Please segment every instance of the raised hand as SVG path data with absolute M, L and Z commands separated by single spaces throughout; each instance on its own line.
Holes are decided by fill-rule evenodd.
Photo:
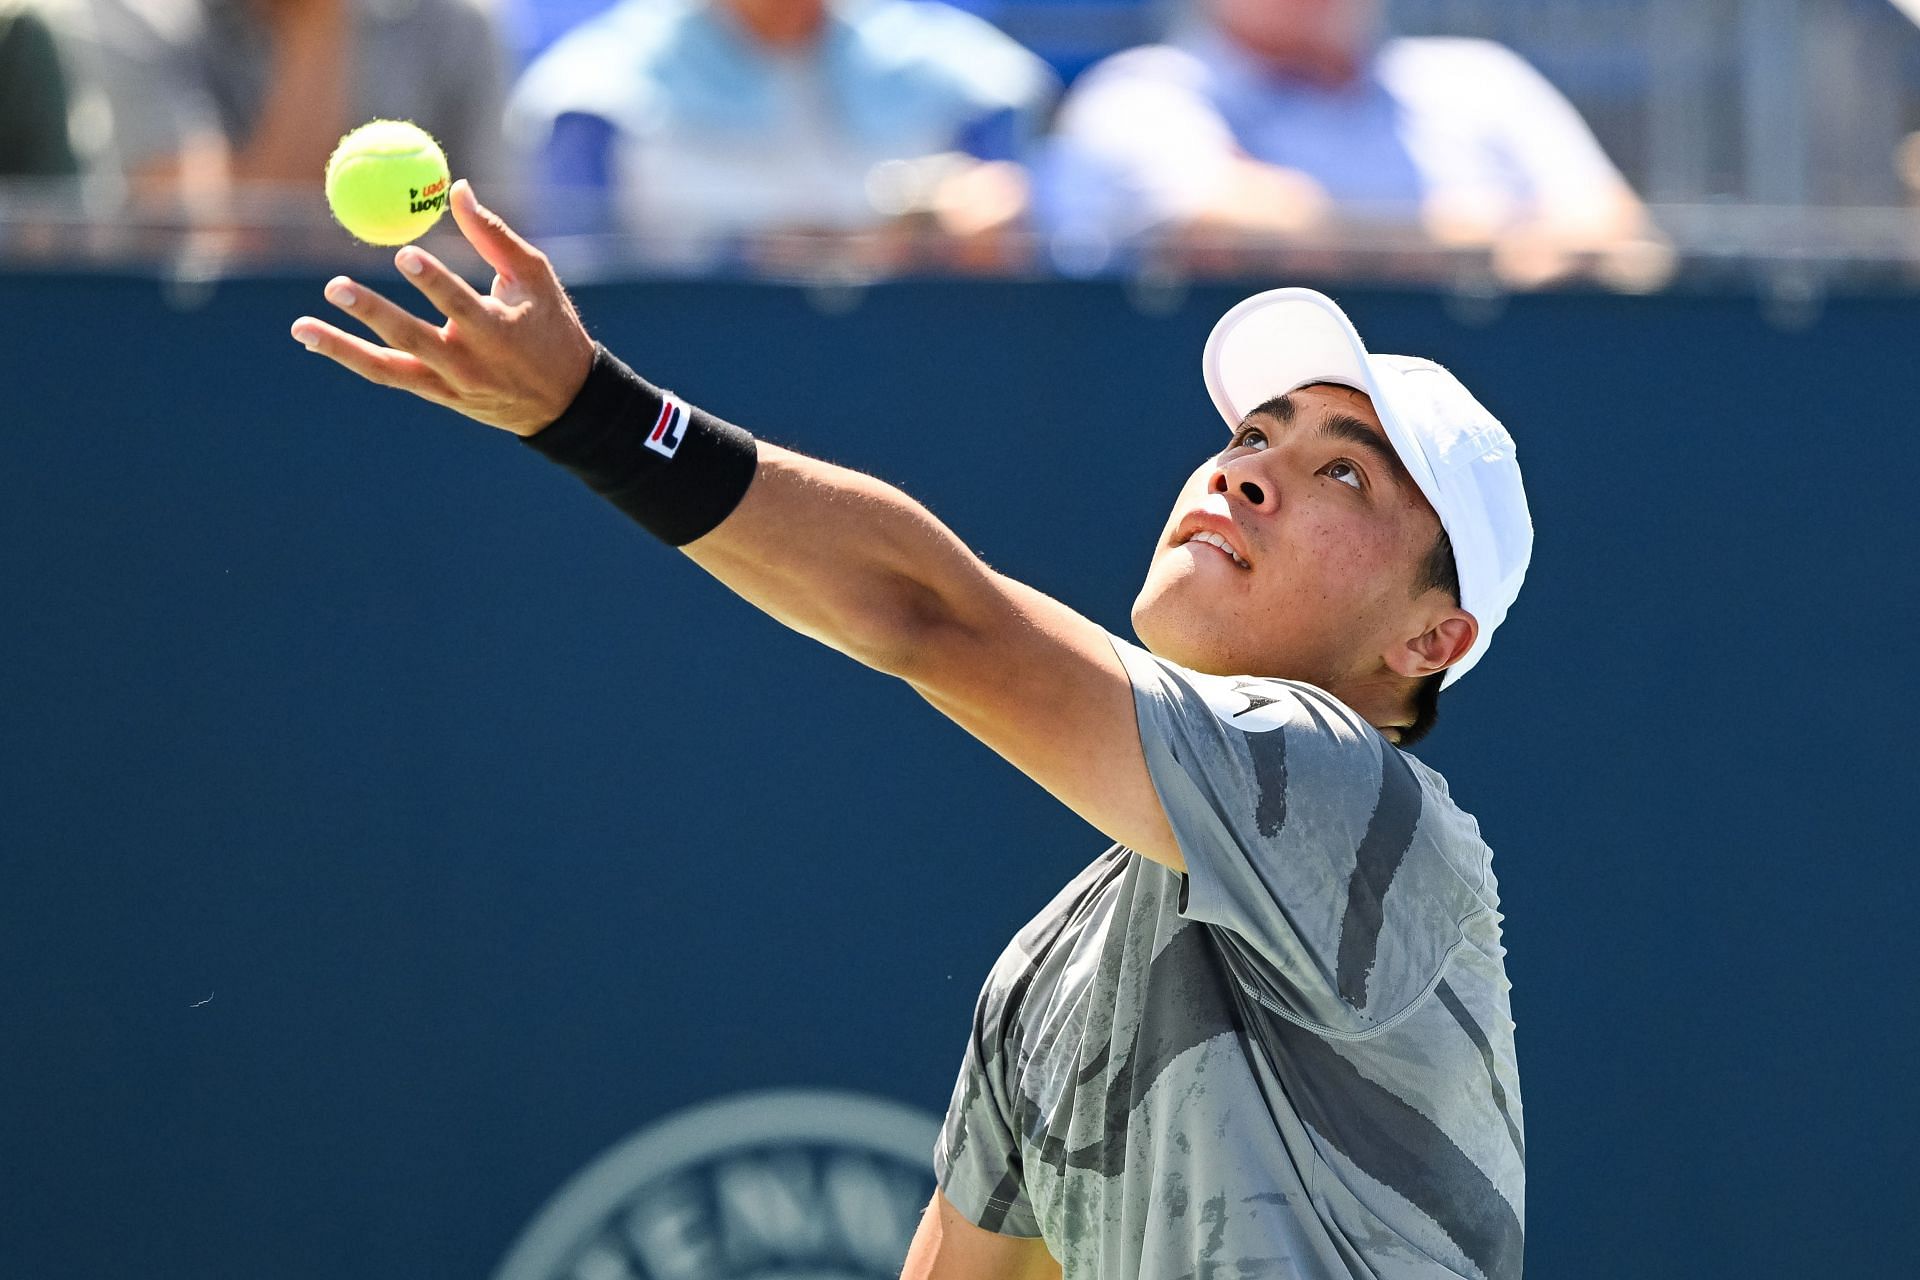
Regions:
M 524 437 L 534 435 L 560 415 L 584 383 L 593 358 L 593 344 L 546 256 L 477 201 L 464 178 L 451 188 L 452 213 L 461 231 L 496 274 L 489 293 L 484 297 L 432 255 L 412 244 L 397 251 L 395 264 L 447 319 L 438 327 L 418 318 L 366 286 L 341 275 L 327 283 L 325 298 L 366 326 L 385 346 L 370 342 L 308 315 L 291 325 L 294 339 L 374 383 L 407 391 L 486 424 Z

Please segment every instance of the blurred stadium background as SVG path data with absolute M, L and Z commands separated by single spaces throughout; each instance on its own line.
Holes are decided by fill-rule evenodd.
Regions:
M 26 161 L 0 182 L 0 345 L 7 373 L 0 489 L 0 957 L 6 975 L 0 1061 L 0 1276 L 502 1277 L 886 1276 L 931 1177 L 910 1158 L 946 1104 L 979 981 L 1010 936 L 1102 842 L 911 696 L 759 618 L 501 437 L 354 382 L 286 337 L 336 270 L 399 287 L 386 254 L 349 243 L 306 181 L 155 185 L 115 159 L 133 128 L 85 46 L 107 0 L 0 0 L 0 144 Z M 1540 541 L 1529 586 L 1483 672 L 1455 692 L 1428 748 L 1497 851 L 1528 1113 L 1530 1273 L 1544 1277 L 1920 1275 L 1910 1084 L 1916 1037 L 1909 715 L 1916 696 L 1914 333 L 1920 322 L 1920 29 L 1886 0 L 1392 0 L 1389 32 L 1492 39 L 1520 54 L 1574 105 L 1648 211 L 1627 252 L 1533 273 L 1499 233 L 1451 240 L 1425 223 L 1344 216 L 1088 255 L 1039 217 L 1012 219 L 991 254 L 958 249 L 940 217 L 899 216 L 881 253 L 872 227 L 773 227 L 749 253 L 675 256 L 675 230 L 576 220 L 507 141 L 495 201 L 544 227 L 594 332 L 654 378 L 762 433 L 903 483 L 1000 566 L 1118 629 L 1175 482 L 1216 436 L 1197 361 L 1212 320 L 1252 289 L 1306 282 L 1340 297 L 1374 345 L 1441 358 L 1510 423 L 1523 454 Z M 1195 15 L 1162 0 L 968 0 L 967 7 L 1043 58 L 1069 94 L 1104 57 L 1163 38 Z M 491 11 L 502 85 L 596 6 L 526 0 Z M 200 0 L 113 0 L 161 29 Z M 61 97 L 32 96 L 23 68 L 52 68 Z M 1015 164 L 1043 165 L 1052 110 Z M 425 243 L 478 270 L 448 227 Z M 54 100 L 65 129 L 21 142 Z

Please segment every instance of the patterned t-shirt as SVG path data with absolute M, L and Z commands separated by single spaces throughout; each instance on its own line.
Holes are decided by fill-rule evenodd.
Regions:
M 1452 802 L 1444 781 L 1319 688 L 1284 680 L 1206 676 L 1180 668 L 1115 638 L 1130 677 L 1149 770 L 1188 867 L 1185 877 L 1116 845 L 1075 878 L 1015 939 L 994 967 L 977 1005 L 972 1038 L 935 1156 L 939 1185 L 961 1214 L 996 1233 L 1043 1238 L 1070 1280 L 1174 1280 L 1185 1277 L 1387 1280 L 1452 1276 L 1512 1280 L 1521 1274 L 1524 1206 L 1522 1117 L 1495 879 L 1476 822 Z

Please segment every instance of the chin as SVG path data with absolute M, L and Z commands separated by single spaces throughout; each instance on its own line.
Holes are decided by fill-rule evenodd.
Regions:
M 1151 575 L 1134 601 L 1130 617 L 1136 635 L 1145 649 L 1180 666 L 1203 673 L 1236 675 L 1250 673 L 1254 659 L 1243 644 L 1243 625 L 1234 619 L 1217 617 L 1185 597 L 1180 580 L 1165 581 Z
M 1190 575 L 1150 571 L 1130 610 L 1132 625 L 1142 646 L 1157 656 L 1194 671 L 1216 675 L 1274 676 L 1327 687 L 1331 674 L 1339 669 L 1324 636 L 1285 634 L 1270 621 L 1255 621 L 1207 588 L 1207 583 Z

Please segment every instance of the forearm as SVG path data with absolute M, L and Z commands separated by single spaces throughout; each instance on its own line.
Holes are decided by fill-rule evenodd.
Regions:
M 923 506 L 898 489 L 872 477 L 762 442 L 753 482 L 736 510 L 710 533 L 683 548 L 688 557 L 769 616 L 872 667 L 900 675 L 910 674 L 929 641 L 962 621 L 993 572 Z
M 658 389 L 601 348 L 578 392 L 555 421 L 528 434 L 527 445 L 568 469 L 601 496 L 774 618 L 873 667 L 907 677 L 923 657 L 930 637 L 954 636 L 960 618 L 986 619 L 998 579 L 922 506 L 892 486 L 860 473 L 769 444 Z
M 1179 226 L 1184 233 L 1204 237 L 1224 234 L 1258 236 L 1289 236 L 1307 233 L 1324 224 L 1332 212 L 1331 200 L 1323 186 L 1302 171 L 1236 156 L 1225 164 L 1208 199 L 1182 219 Z

